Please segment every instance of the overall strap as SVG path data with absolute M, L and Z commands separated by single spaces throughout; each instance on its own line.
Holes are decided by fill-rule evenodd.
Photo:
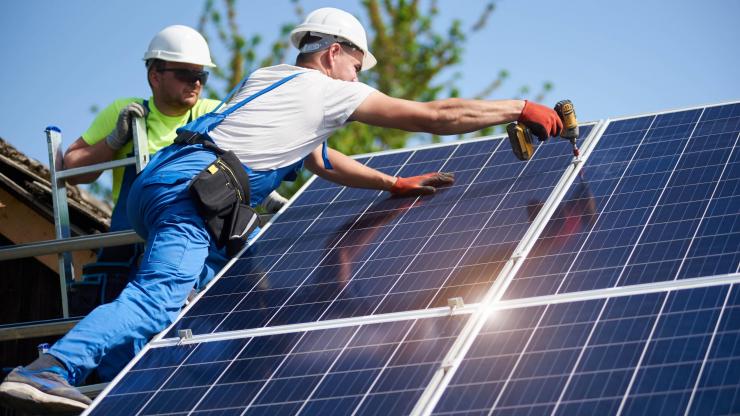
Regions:
M 266 93 L 271 91 L 294 78 L 302 74 L 302 71 L 285 77 L 282 79 L 263 89 L 252 95 L 245 98 L 245 99 L 219 114 L 225 117 L 237 110 L 251 101 Z M 329 170 L 333 170 L 333 167 L 330 162 L 328 155 L 328 146 L 326 140 L 322 145 L 322 157 L 325 168 Z M 245 83 L 247 79 L 244 79 L 241 84 Z M 234 90 L 228 96 L 230 97 L 233 94 Z
M 225 116 L 227 116 L 251 101 L 266 93 L 271 91 L 287 82 L 296 77 L 302 74 L 302 71 L 285 77 L 269 86 L 248 97 L 231 107 L 221 113 Z
M 238 86 L 233 89 L 225 99 L 221 101 L 217 107 L 213 110 L 188 123 L 177 130 L 177 134 L 186 132 L 206 134 L 212 130 L 217 126 L 230 114 L 256 98 L 274 89 L 301 74 L 300 72 L 286 77 L 265 88 L 237 103 L 232 107 L 223 112 L 219 113 L 216 111 L 228 100 L 232 97 L 237 88 L 246 82 L 246 77 Z
M 246 75 L 245 75 L 240 82 L 236 84 L 223 100 L 218 104 L 216 108 L 215 108 L 210 112 L 214 113 L 224 104 L 230 100 L 237 90 L 243 86 L 251 75 L 251 73 Z

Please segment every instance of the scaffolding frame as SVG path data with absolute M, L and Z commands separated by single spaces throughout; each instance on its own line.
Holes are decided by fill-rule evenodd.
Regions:
M 50 179 L 55 235 L 55 239 L 11 246 L 0 250 L 0 261 L 32 257 L 41 255 L 54 254 L 58 255 L 59 284 L 62 314 L 63 319 L 70 319 L 67 287 L 74 279 L 75 274 L 71 252 L 82 250 L 130 244 L 144 241 L 133 230 L 105 233 L 94 235 L 72 237 L 67 196 L 66 179 L 78 175 L 103 171 L 120 167 L 134 165 L 137 173 L 144 169 L 149 161 L 148 142 L 144 117 L 136 117 L 133 121 L 133 156 L 125 158 L 77 168 L 63 169 L 62 134 L 60 127 L 48 126 L 45 131 L 49 161 Z M 14 326 L 21 333 L 34 334 L 39 325 L 51 325 L 57 328 L 62 328 L 56 322 L 48 323 L 42 322 L 30 322 Z M 23 330 L 27 327 L 28 331 Z

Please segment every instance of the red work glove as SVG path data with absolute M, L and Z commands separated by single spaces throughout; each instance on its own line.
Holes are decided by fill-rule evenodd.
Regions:
M 454 183 L 454 174 L 442 172 L 433 172 L 417 176 L 409 177 L 397 177 L 396 181 L 389 191 L 394 195 L 400 197 L 411 196 L 415 196 L 431 194 L 435 192 L 437 187 Z
M 552 109 L 542 105 L 526 100 L 525 105 L 517 121 L 528 127 L 541 141 L 545 140 L 550 136 L 554 137 L 559 135 L 562 129 L 562 122 L 556 112 Z

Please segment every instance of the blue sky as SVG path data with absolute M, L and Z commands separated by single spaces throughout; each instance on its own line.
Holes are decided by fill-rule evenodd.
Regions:
M 524 83 L 536 90 L 546 80 L 556 85 L 545 102 L 551 105 L 563 97 L 574 101 L 580 121 L 590 120 L 740 99 L 740 55 L 737 44 L 740 39 L 740 2 L 728 0 L 684 1 L 625 0 L 608 2 L 577 0 L 566 2 L 500 0 L 487 28 L 470 37 L 460 70 L 463 96 L 478 93 L 503 68 L 512 75 L 493 98 L 510 98 Z M 81 135 L 95 116 L 90 112 L 91 105 L 105 106 L 117 97 L 150 95 L 141 58 L 153 34 L 171 23 L 196 26 L 204 0 L 130 0 L 123 2 L 83 0 L 19 0 L 4 2 L 0 16 L 1 59 L 0 136 L 29 156 L 48 163 L 43 128 L 51 123 L 62 128 L 65 147 Z M 262 2 L 241 0 L 239 19 L 243 33 L 261 33 L 268 41 L 275 38 L 280 24 L 293 18 L 289 0 Z M 482 9 L 484 2 L 440 0 L 440 24 L 459 17 L 470 27 Z M 301 2 L 306 10 L 329 5 L 344 8 L 366 19 L 358 1 L 308 1 Z M 212 47 L 213 54 L 219 57 L 218 47 Z

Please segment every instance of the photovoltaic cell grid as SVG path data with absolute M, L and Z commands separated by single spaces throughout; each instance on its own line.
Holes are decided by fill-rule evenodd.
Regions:
M 439 415 L 577 415 L 627 414 L 632 415 L 724 415 L 740 413 L 740 389 L 737 376 L 740 372 L 740 289 L 726 285 L 705 288 L 496 311 L 492 314 L 445 391 L 434 412 Z
M 320 180 L 314 182 L 240 260 L 192 307 L 174 329 L 191 328 L 198 334 L 427 308 L 445 304 L 448 297 L 463 296 L 468 304 L 479 301 L 521 238 L 571 159 L 567 142 L 552 142 L 540 147 L 530 163 L 514 162 L 507 142 L 486 140 L 367 158 L 362 161 L 385 172 L 407 176 L 433 170 L 456 171 L 457 184 L 420 200 L 389 199 L 378 192 L 340 188 Z M 433 412 L 443 414 L 740 414 L 740 355 L 740 288 L 727 285 L 497 311 L 489 318 Z M 738 272 L 738 133 L 740 129 L 740 104 L 613 121 L 504 295 L 509 299 Z M 469 315 L 381 323 L 150 349 L 110 392 L 91 414 L 382 414 L 406 414 L 414 407 Z
M 455 185 L 437 190 L 436 195 L 419 198 L 389 198 L 386 192 L 345 188 L 320 180 L 313 182 L 227 272 L 205 294 L 176 325 L 168 336 L 175 336 L 176 330 L 188 328 L 199 334 L 421 309 L 446 305 L 448 298 L 462 296 L 467 304 L 479 301 L 529 226 L 540 205 L 545 201 L 572 158 L 568 142 L 554 139 L 539 148 L 528 164 L 516 160 L 507 144 L 499 138 L 376 156 L 363 160 L 367 165 L 393 175 L 411 176 L 433 171 L 450 171 L 456 174 Z M 588 135 L 592 126 L 583 126 L 583 138 Z
M 244 415 L 344 414 L 385 415 L 410 411 L 440 364 L 448 348 L 457 336 L 466 316 L 412 320 L 284 334 L 151 349 L 91 413 L 95 415 Z
M 616 121 L 609 125 L 581 172 L 509 287 L 504 297 L 509 299 L 731 273 L 739 271 L 740 255 L 740 153 L 737 148 L 740 131 L 740 104 L 727 105 Z

